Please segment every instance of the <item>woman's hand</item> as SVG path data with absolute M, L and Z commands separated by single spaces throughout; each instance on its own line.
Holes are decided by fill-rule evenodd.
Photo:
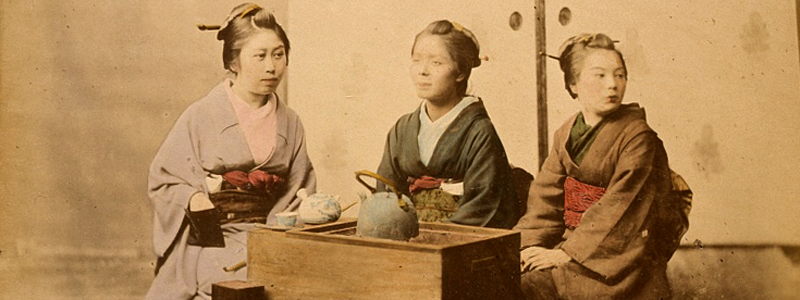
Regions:
M 191 196 L 189 207 L 189 211 L 193 212 L 209 210 L 214 208 L 214 206 L 210 199 L 204 193 L 198 192 Z
M 543 270 L 554 267 L 558 265 L 566 263 L 573 259 L 561 249 L 548 249 L 540 247 L 530 247 L 521 251 L 521 271 L 524 272 L 528 270 Z
M 190 245 L 205 247 L 225 247 L 225 243 L 220 224 L 221 216 L 219 211 L 215 210 L 213 204 L 205 193 L 197 192 L 190 197 L 189 210 L 186 215 L 190 223 L 191 228 L 187 242 Z

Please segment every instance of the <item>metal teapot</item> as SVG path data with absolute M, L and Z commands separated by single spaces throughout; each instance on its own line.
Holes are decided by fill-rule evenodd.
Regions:
M 375 173 L 366 170 L 356 172 L 356 180 L 369 189 L 373 194 L 367 198 L 363 199 L 359 210 L 356 235 L 358 236 L 379 238 L 406 241 L 419 234 L 419 225 L 417 215 L 413 204 L 409 198 L 405 196 L 387 179 Z M 377 189 L 364 182 L 360 176 L 368 176 L 380 181 L 390 188 L 394 192 L 377 192 Z

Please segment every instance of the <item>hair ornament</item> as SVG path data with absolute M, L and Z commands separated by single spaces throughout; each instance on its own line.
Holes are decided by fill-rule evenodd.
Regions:
M 470 38 L 476 47 L 479 53 L 480 51 L 480 47 L 479 43 L 477 39 L 472 32 L 459 23 L 454 21 L 450 21 L 448 20 L 451 24 L 454 29 L 460 32 Z M 488 61 L 489 57 L 486 55 L 482 56 L 478 56 L 475 61 L 476 62 L 473 67 L 479 66 L 481 61 Z
M 545 53 L 546 52 L 539 52 L 539 55 L 548 57 L 549 58 L 559 61 L 562 59 L 560 57 Z
M 590 44 L 597 37 L 599 33 L 591 34 L 585 33 L 571 37 L 560 46 L 558 52 L 560 56 L 556 56 L 543 52 L 539 52 L 539 55 L 545 56 L 556 60 L 560 61 L 565 52 L 569 51 L 576 44 Z M 619 41 L 614 40 L 613 43 L 618 43 Z
M 457 30 L 461 32 L 464 32 L 464 27 L 460 24 L 456 22 L 452 21 L 450 21 L 451 25 Z
M 239 16 L 237 17 L 241 18 L 245 17 L 248 14 L 253 11 L 261 9 L 262 8 L 258 5 L 256 4 L 252 4 L 248 6 L 239 14 Z
M 577 43 L 589 44 L 595 39 L 596 34 L 590 34 L 584 33 L 571 37 L 560 46 L 558 51 L 559 57 L 563 56 L 565 52 L 572 48 Z
M 220 30 L 221 26 L 219 25 L 213 25 L 197 24 L 198 29 L 202 31 L 211 30 Z
M 262 9 L 259 5 L 255 4 L 251 4 L 243 8 L 241 12 L 237 14 L 231 13 L 225 20 L 221 25 L 215 25 L 197 24 L 198 29 L 202 31 L 215 30 L 222 31 L 229 25 L 231 21 L 237 18 L 243 18 L 252 12 Z M 251 18 L 251 23 L 255 26 L 254 22 Z
M 468 30 L 463 26 L 457 22 L 451 21 L 449 21 L 455 30 L 459 31 L 460 32 L 468 37 L 472 40 L 479 52 L 480 52 L 480 46 L 477 40 L 477 39 L 472 32 Z

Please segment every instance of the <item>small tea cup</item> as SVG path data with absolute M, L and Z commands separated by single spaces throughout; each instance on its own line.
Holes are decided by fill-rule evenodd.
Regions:
M 296 225 L 298 217 L 298 212 L 282 212 L 276 214 L 277 221 L 277 225 L 283 227 L 293 227 Z

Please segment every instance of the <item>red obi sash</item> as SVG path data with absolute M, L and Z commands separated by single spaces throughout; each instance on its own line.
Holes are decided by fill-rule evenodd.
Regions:
M 423 189 L 436 189 L 440 187 L 442 183 L 446 181 L 445 179 L 441 179 L 423 175 L 422 177 L 416 178 L 412 177 L 408 177 L 407 181 L 409 184 L 409 192 L 413 194 L 417 191 Z
M 248 173 L 241 171 L 231 171 L 222 175 L 226 182 L 238 188 L 245 190 L 260 190 L 271 193 L 277 190 L 284 181 L 284 179 L 276 175 L 265 172 L 261 170 L 258 170 Z
M 606 190 L 605 188 L 595 186 L 583 183 L 572 177 L 567 177 L 564 184 L 565 198 L 564 204 L 565 208 L 564 217 L 565 223 L 569 228 L 574 229 L 580 224 L 583 213 L 603 196 Z
M 284 181 L 284 179 L 276 175 L 270 174 L 261 170 L 258 170 L 248 173 L 241 171 L 231 171 L 222 175 L 224 180 L 222 188 L 219 192 L 211 193 L 209 197 L 216 209 L 220 214 L 221 220 L 220 224 L 235 223 L 265 223 L 269 212 L 277 202 L 276 192 L 280 189 Z

